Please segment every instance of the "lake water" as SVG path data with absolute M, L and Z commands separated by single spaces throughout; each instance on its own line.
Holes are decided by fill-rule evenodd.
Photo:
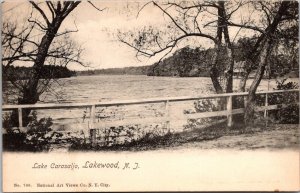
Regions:
M 143 99 L 160 97 L 193 96 L 210 93 L 213 93 L 213 88 L 211 84 L 210 78 L 189 78 L 167 77 L 156 77 L 129 75 L 101 75 L 99 76 L 81 76 L 63 79 L 60 80 L 61 86 L 56 88 L 56 92 L 60 94 L 59 98 L 46 93 L 41 96 L 41 101 L 48 103 L 57 103 L 58 100 L 60 103 L 83 102 L 100 102 L 118 100 Z M 97 108 L 96 110 L 100 115 L 102 120 L 109 121 L 113 121 L 126 119 L 130 119 L 154 117 L 159 117 L 164 115 L 165 108 L 163 103 L 157 103 L 159 104 L 140 105 L 136 105 L 102 108 Z M 90 109 L 73 109 L 71 110 L 58 110 L 40 111 L 40 117 L 49 116 L 53 118 L 56 123 L 67 125 L 77 123 L 77 126 L 82 124 L 89 124 Z M 192 108 L 192 102 L 188 103 L 172 104 L 170 108 L 173 117 L 182 115 L 184 109 Z M 74 130 L 74 127 L 66 129 Z
M 55 103 L 60 102 L 60 103 L 83 102 L 94 102 L 118 100 L 137 99 L 142 99 L 160 97 L 192 96 L 195 96 L 203 94 L 214 93 L 214 90 L 212 86 L 211 79 L 206 77 L 153 77 L 138 75 L 100 75 L 96 76 L 81 76 L 62 79 L 58 80 L 61 86 L 54 86 L 55 92 L 59 94 L 59 99 L 58 97 L 48 93 L 43 94 L 41 97 L 42 102 L 49 103 Z M 263 80 L 258 89 L 259 90 L 267 90 L 267 80 Z M 270 81 L 270 89 L 275 88 L 275 81 Z M 234 87 L 236 90 L 240 80 L 234 80 Z M 249 80 L 247 85 L 249 86 L 252 80 Z
M 53 84 L 53 93 L 44 93 L 40 98 L 42 103 L 73 103 L 78 102 L 82 103 L 91 102 L 100 102 L 116 100 L 141 99 L 161 97 L 196 96 L 204 94 L 214 93 L 210 78 L 196 77 L 155 77 L 131 75 L 101 75 L 97 76 L 82 76 L 60 79 L 58 84 Z M 125 118 L 136 117 L 141 118 L 151 116 L 158 117 L 164 114 L 163 104 L 138 105 L 119 107 L 97 108 L 99 118 L 113 121 L 116 120 L 121 120 Z M 58 125 L 65 124 L 71 124 L 88 123 L 89 109 L 71 109 L 65 110 L 59 109 L 57 110 L 39 110 L 39 117 L 50 117 L 54 119 L 54 123 Z M 183 115 L 183 110 L 193 110 L 193 102 L 188 103 L 172 104 L 170 109 L 171 115 L 174 119 Z M 257 90 L 268 90 L 268 81 L 264 79 Z M 275 81 L 270 81 L 269 88 L 271 90 L 276 86 Z M 234 87 L 236 90 L 239 80 L 234 80 Z M 251 80 L 249 80 L 247 85 L 251 85 Z M 3 97 L 5 102 L 6 97 Z
M 184 78 L 162 77 L 137 76 L 133 75 L 131 76 L 127 75 L 102 75 L 98 76 L 81 76 L 63 79 L 60 80 L 62 86 L 55 89 L 61 94 L 58 102 L 95 102 L 117 100 L 140 99 L 159 97 L 186 96 L 193 96 L 205 93 L 213 93 L 211 83 L 209 78 Z M 40 98 L 46 102 L 57 102 L 56 98 L 48 94 L 44 94 Z
M 140 75 L 99 75 L 97 76 L 82 76 L 60 79 L 58 80 L 58 84 L 54 82 L 52 88 L 53 92 L 49 93 L 44 93 L 40 98 L 40 103 L 58 103 L 87 102 L 94 102 L 118 100 L 137 99 L 142 99 L 160 97 L 192 96 L 194 96 L 205 94 L 214 93 L 214 90 L 212 86 L 211 79 L 206 77 L 152 77 Z M 267 80 L 263 80 L 257 90 L 267 90 L 268 88 Z M 275 80 L 270 80 L 270 90 L 275 87 Z M 237 89 L 239 80 L 235 79 L 234 82 L 234 89 Z M 4 94 L 3 99 L 4 104 L 6 104 L 8 98 Z M 248 88 L 252 81 L 252 79 L 247 82 Z M 298 82 L 297 78 L 292 80 Z

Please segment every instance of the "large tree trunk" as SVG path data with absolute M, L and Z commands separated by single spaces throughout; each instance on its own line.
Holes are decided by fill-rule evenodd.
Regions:
M 263 41 L 265 41 L 266 36 L 267 37 L 265 33 L 264 33 L 262 34 L 261 34 L 251 51 L 249 52 L 246 60 L 245 61 L 244 72 L 241 77 L 241 79 L 239 85 L 239 91 L 241 92 L 245 92 L 246 90 L 246 84 L 249 76 L 254 67 L 255 62 L 258 60 L 259 53 L 259 49 L 262 45 Z M 268 28 L 265 30 L 268 31 Z
M 222 43 L 222 27 L 218 27 L 217 30 L 217 41 L 215 41 L 215 48 L 216 54 L 215 52 L 214 57 L 212 65 L 210 69 L 210 77 L 211 79 L 215 90 L 217 94 L 223 93 L 223 90 L 219 80 L 220 74 L 218 68 L 220 62 L 220 58 Z M 222 25 L 222 18 L 220 17 L 218 17 L 217 25 L 220 26 Z M 222 10 L 220 6 L 218 9 L 218 15 L 220 15 L 222 14 Z
M 217 33 L 217 38 L 216 36 L 217 41 L 215 43 L 215 49 L 216 53 L 215 53 L 213 62 L 212 66 L 210 70 L 210 75 L 215 91 L 219 94 L 224 92 L 229 93 L 233 92 L 233 76 L 234 58 L 233 53 L 234 51 L 231 44 L 229 36 L 228 28 L 226 20 L 227 20 L 225 6 L 224 1 L 219 1 L 218 4 L 218 17 L 217 26 L 218 24 Z M 220 81 L 220 75 L 221 77 L 220 69 L 219 69 L 222 64 L 223 66 L 225 61 L 221 60 L 221 55 L 223 54 L 222 41 L 222 35 L 224 34 L 225 43 L 227 58 L 228 63 L 226 63 L 224 76 L 225 82 L 224 88 L 222 88 Z M 219 110 L 222 110 L 226 108 L 226 98 L 220 98 L 222 99 L 218 100 L 219 106 Z
M 265 45 L 263 48 L 262 52 L 259 59 L 259 66 L 258 68 L 254 79 L 249 90 L 248 98 L 247 101 L 247 105 L 245 111 L 245 115 L 244 119 L 245 123 L 250 123 L 254 116 L 254 112 L 256 93 L 257 88 L 259 85 L 264 74 L 266 65 L 271 51 L 272 45 L 271 40 L 269 40 Z
M 229 37 L 228 30 L 227 26 L 225 27 L 224 28 L 224 34 L 226 45 L 226 51 L 228 60 L 228 64 L 226 65 L 225 76 L 226 84 L 225 82 L 226 89 L 226 93 L 232 93 L 233 91 L 233 77 L 234 59 L 234 51 L 231 44 Z
M 214 87 L 216 91 L 216 93 L 222 93 L 224 92 L 229 93 L 233 92 L 233 78 L 234 56 L 234 51 L 229 37 L 228 26 L 226 20 L 227 19 L 224 1 L 219 1 L 218 4 L 218 19 L 217 26 L 218 24 L 217 33 L 217 40 L 215 43 L 215 48 L 216 52 L 213 64 L 210 70 L 210 76 Z M 224 34 L 225 43 L 226 51 L 228 62 L 226 65 L 224 74 L 225 84 L 224 88 L 223 89 L 219 81 L 220 73 L 218 68 L 221 66 L 220 62 L 225 62 L 220 59 L 222 48 L 222 34 Z
M 254 79 L 250 87 L 248 96 L 246 110 L 245 108 L 244 120 L 246 124 L 251 123 L 253 119 L 254 115 L 255 99 L 256 95 L 255 95 L 258 85 L 259 85 L 264 73 L 268 58 L 270 54 L 272 44 L 271 42 L 278 25 L 281 20 L 282 17 L 286 12 L 288 8 L 289 2 L 287 1 L 282 1 L 272 23 L 267 27 L 266 32 L 264 36 L 264 41 L 261 41 L 263 46 L 260 53 L 259 58 L 259 66 Z
M 233 78 L 234 58 L 234 50 L 231 43 L 228 30 L 227 20 L 227 16 L 225 8 L 225 2 L 223 1 L 219 1 L 218 4 L 219 6 L 218 15 L 220 19 L 220 23 L 219 28 L 221 28 L 223 32 L 224 36 L 226 52 L 227 56 L 227 61 L 224 74 L 225 78 L 225 88 L 224 88 L 226 93 L 232 93 L 233 91 Z
M 48 53 L 48 51 L 52 42 L 55 37 L 58 30 L 63 20 L 59 19 L 55 19 L 48 29 L 46 33 L 43 37 L 39 45 L 37 56 L 33 66 L 33 73 L 32 77 L 28 82 L 27 86 L 23 91 L 23 97 L 18 100 L 18 104 L 34 104 L 38 102 L 39 101 L 39 97 L 41 93 L 38 90 L 39 81 L 41 78 L 45 60 L 46 60 Z M 23 123 L 25 127 L 27 125 L 29 121 L 28 117 L 31 111 L 30 109 L 27 109 L 23 110 Z
M 217 94 L 223 93 L 223 90 L 221 85 L 219 81 L 219 78 L 220 74 L 218 68 L 220 59 L 221 45 L 220 41 L 215 43 L 215 47 L 216 53 L 214 54 L 213 63 L 210 69 L 210 77 L 213 84 L 215 90 Z
M 220 84 L 219 79 L 219 71 L 217 67 L 218 66 L 220 50 L 219 49 L 219 45 L 217 45 L 216 52 L 212 66 L 210 69 L 210 77 L 213 84 L 215 90 L 217 94 L 223 93 L 223 90 Z
M 34 104 L 39 101 L 39 97 L 42 93 L 39 90 L 38 85 L 39 87 L 39 82 L 42 76 L 43 67 L 47 57 L 49 49 L 63 21 L 66 17 L 80 2 L 72 3 L 68 2 L 64 4 L 63 10 L 59 1 L 58 3 L 56 16 L 53 18 L 52 22 L 47 24 L 47 29 L 45 34 L 42 38 L 39 44 L 37 54 L 33 66 L 33 71 L 32 78 L 30 78 L 27 84 L 26 88 L 23 89 L 23 93 L 22 98 L 18 98 L 18 104 Z M 28 123 L 29 119 L 28 117 L 31 111 L 30 109 L 24 109 L 23 112 L 23 124 L 25 127 Z M 13 113 L 12 117 L 15 116 L 14 113 Z M 39 12 L 42 13 L 42 11 Z
M 39 90 L 39 82 L 42 76 L 42 73 L 46 59 L 47 58 L 49 49 L 53 41 L 57 34 L 59 28 L 66 17 L 79 5 L 80 1 L 73 2 L 71 1 L 67 1 L 63 2 L 57 1 L 55 5 L 51 4 L 52 7 L 48 5 L 49 10 L 53 16 L 48 18 L 44 10 L 38 4 L 33 1 L 30 1 L 35 10 L 40 13 L 41 18 L 43 18 L 46 24 L 44 28 L 46 32 L 43 36 L 40 43 L 38 45 L 36 57 L 34 60 L 32 77 L 28 80 L 27 84 L 22 90 L 22 96 L 18 100 L 18 104 L 34 104 L 39 101 L 39 97 L 43 91 Z M 31 110 L 29 109 L 23 109 L 23 126 L 27 125 L 29 120 L 28 116 Z M 17 126 L 16 122 L 17 118 L 17 112 L 13 111 L 12 118 L 13 126 Z
M 249 70 L 248 72 L 246 69 L 242 76 L 240 80 L 239 87 L 239 91 L 241 92 L 245 92 L 246 90 L 246 84 L 251 71 Z
M 242 76 L 239 85 L 239 91 L 241 92 L 245 92 L 246 90 L 246 83 L 248 79 L 249 75 L 254 67 L 253 64 L 258 60 L 259 54 L 259 48 L 263 46 L 262 44 L 265 42 L 268 37 L 272 36 L 272 35 L 276 29 L 278 24 L 279 23 L 282 16 L 285 12 L 288 5 L 288 4 L 287 0 L 286 2 L 282 2 L 278 12 L 272 24 L 271 24 L 265 29 L 265 33 L 263 33 L 260 35 L 251 51 L 249 53 L 247 58 L 245 62 L 246 62 L 245 68 L 245 72 Z
M 212 67 L 210 70 L 210 76 L 215 90 L 217 94 L 219 94 L 223 93 L 223 90 L 219 82 L 218 76 L 219 73 L 216 67 Z

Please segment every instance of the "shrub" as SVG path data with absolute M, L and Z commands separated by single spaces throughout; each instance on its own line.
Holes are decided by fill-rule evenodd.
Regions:
M 11 130 L 13 126 L 11 118 L 12 113 L 7 113 L 7 112 L 3 114 L 2 119 L 3 128 L 7 129 L 7 132 L 11 132 L 9 131 Z
M 139 140 L 147 135 L 150 136 L 162 136 L 166 133 L 163 127 L 162 128 L 158 125 L 153 125 L 145 126 L 141 127 L 140 125 L 128 125 L 130 126 L 126 126 L 110 127 L 105 129 L 104 132 L 98 134 L 99 138 L 97 139 L 102 142 L 103 146 L 108 146 L 121 145 L 128 144 L 135 141 Z
M 288 107 L 280 109 L 273 110 L 269 112 L 269 115 L 273 117 L 278 123 L 287 124 L 298 124 L 299 122 L 299 104 L 294 104 L 299 102 L 299 93 L 297 92 L 288 92 L 284 93 L 272 94 L 269 98 L 269 104 L 279 104 L 288 105 Z M 277 81 L 277 86 L 275 90 L 285 90 L 294 89 L 298 88 L 298 84 L 294 82 L 289 82 L 285 83 L 287 79 L 283 79 L 282 81 Z
M 202 99 L 194 102 L 194 105 L 195 111 L 193 112 L 186 111 L 183 113 L 188 114 L 198 113 L 207 112 L 211 112 L 223 110 L 225 109 L 225 100 L 224 98 L 219 100 L 213 99 Z M 207 118 L 193 119 L 189 119 L 187 125 L 184 126 L 186 130 L 187 129 L 195 129 L 199 127 L 200 126 L 206 125 L 220 120 L 222 118 L 220 117 L 213 117 L 211 118 Z
M 89 142 L 82 140 L 74 138 L 71 142 L 70 150 L 80 150 L 85 149 L 96 150 L 107 150 L 122 147 L 128 147 L 134 144 L 142 144 L 148 142 L 152 139 L 157 139 L 158 137 L 162 137 L 171 133 L 165 129 L 163 125 L 159 125 L 153 124 L 155 125 L 143 126 L 137 125 L 133 125 L 113 127 L 108 127 L 105 129 L 96 129 L 96 138 L 97 144 L 93 145 Z
M 3 146 L 4 150 L 17 151 L 40 151 L 49 150 L 50 146 L 50 141 L 53 136 L 54 135 L 48 135 L 51 130 L 52 120 L 51 118 L 42 118 L 39 120 L 37 119 L 37 115 L 36 111 L 33 111 L 30 120 L 29 124 L 27 125 L 28 129 L 27 133 L 22 133 L 18 128 L 14 128 L 9 126 L 7 129 L 7 133 L 3 135 Z
M 6 150 L 11 151 L 15 151 L 24 150 L 25 146 L 26 134 L 24 133 L 22 133 L 18 130 L 10 130 L 12 131 L 3 134 L 3 149 Z
M 46 135 L 53 129 L 49 128 L 53 125 L 52 118 L 42 118 L 39 120 L 37 119 L 37 115 L 36 111 L 33 111 L 28 125 L 26 126 L 29 128 L 27 133 L 26 134 L 26 139 L 25 143 L 31 146 L 33 147 L 31 148 L 38 150 L 38 151 L 45 150 L 49 150 L 50 145 L 50 141 L 53 135 Z
M 279 107 L 282 105 L 287 105 L 287 107 L 268 111 L 268 119 L 273 122 L 275 123 L 286 124 L 298 124 L 299 122 L 299 105 L 297 104 L 292 104 L 299 102 L 299 93 L 297 92 L 284 92 L 282 93 L 277 93 L 269 94 L 268 99 L 268 105 L 278 105 Z M 298 84 L 294 82 L 286 82 L 287 79 L 283 79 L 281 80 L 276 80 L 276 88 L 273 90 L 285 90 L 294 89 L 298 88 Z M 265 102 L 265 96 L 263 93 L 262 95 L 258 95 L 256 98 L 256 105 L 259 106 L 264 106 Z M 264 113 L 260 112 L 255 114 L 257 118 L 262 120 L 262 116 L 263 114 Z

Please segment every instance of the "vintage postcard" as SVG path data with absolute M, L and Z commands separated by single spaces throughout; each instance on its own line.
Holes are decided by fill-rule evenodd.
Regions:
M 224 1 L 198 0 L 155 1 L 141 0 L 44 1 L 10 1 L 1 2 L 2 120 L 2 188 L 3 192 L 45 192 L 154 191 L 300 191 L 299 164 L 299 145 L 300 141 L 299 122 L 299 10 L 297 1 L 264 1 L 234 0 Z

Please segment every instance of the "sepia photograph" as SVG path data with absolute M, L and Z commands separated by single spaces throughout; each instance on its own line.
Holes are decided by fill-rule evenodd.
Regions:
M 299 1 L 265 0 L 261 1 L 241 0 L 220 1 L 216 0 L 137 0 L 47 1 L 7 0 L 1 2 L 2 120 L 2 183 L 4 192 L 59 191 L 198 191 L 239 190 L 296 191 L 300 189 L 299 164 L 300 135 L 299 122 Z

